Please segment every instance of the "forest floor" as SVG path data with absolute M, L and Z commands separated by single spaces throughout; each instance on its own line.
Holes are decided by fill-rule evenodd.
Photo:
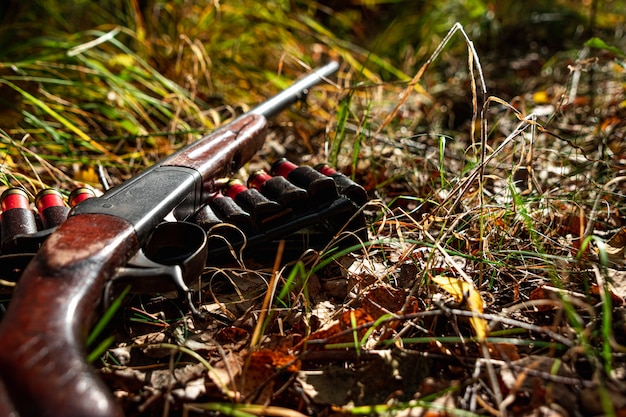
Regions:
M 196 286 L 193 303 L 210 318 L 195 318 L 184 303 L 155 294 L 129 295 L 101 338 L 108 342 L 93 361 L 129 416 L 223 415 L 318 416 L 377 415 L 414 416 L 626 416 L 626 170 L 624 53 L 596 38 L 578 47 L 543 55 L 541 49 L 506 58 L 494 52 L 481 53 L 460 25 L 452 25 L 429 50 L 403 64 L 404 78 L 387 82 L 397 69 L 371 57 L 380 73 L 372 72 L 367 52 L 344 45 L 302 16 L 299 21 L 325 41 L 308 47 L 319 65 L 331 57 L 342 62 L 337 76 L 310 91 L 306 104 L 273 119 L 264 148 L 234 177 L 242 179 L 282 157 L 307 167 L 327 162 L 365 188 L 369 201 L 353 212 L 357 220 L 343 229 L 332 226 L 320 245 L 282 252 L 278 240 L 232 261 L 211 257 Z M 231 118 L 309 68 L 289 50 L 273 71 L 245 65 L 245 57 L 219 57 L 231 65 L 210 72 L 211 61 L 192 39 L 184 39 L 186 58 L 169 67 L 146 61 L 115 40 L 120 29 L 107 27 L 54 46 L 66 62 L 26 60 L 3 66 L 1 90 L 16 96 L 17 108 L 1 107 L 4 185 L 20 185 L 32 192 L 50 185 L 67 192 L 80 184 L 102 191 L 97 166 L 113 185 Z M 224 97 L 228 70 L 238 89 L 255 97 Z M 231 10 L 224 4 L 220 11 L 224 25 Z M 210 94 L 195 85 L 205 82 L 213 88 Z

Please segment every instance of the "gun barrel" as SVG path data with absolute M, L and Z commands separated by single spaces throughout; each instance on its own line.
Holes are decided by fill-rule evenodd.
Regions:
M 322 80 L 327 78 L 338 70 L 339 64 L 335 60 L 313 71 L 307 76 L 296 82 L 289 87 L 265 102 L 253 108 L 249 113 L 261 115 L 267 118 L 272 117 L 280 112 L 290 105 L 304 98 L 309 89 L 317 84 Z
M 75 208 L 72 215 L 83 214 L 106 214 L 123 218 L 133 224 L 141 242 L 145 240 L 152 229 L 173 209 L 181 219 L 193 213 L 204 203 L 206 188 L 212 179 L 227 175 L 239 168 L 257 153 L 264 143 L 268 117 L 276 114 L 303 97 L 307 90 L 335 72 L 339 65 L 335 62 L 331 62 L 309 74 L 286 89 L 255 108 L 216 130 L 181 149 L 138 175 L 109 191 L 97 199 L 90 199 Z

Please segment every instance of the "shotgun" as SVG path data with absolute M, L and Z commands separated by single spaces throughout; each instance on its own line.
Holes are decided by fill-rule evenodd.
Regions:
M 86 337 L 97 316 L 96 311 L 106 287 L 119 271 L 124 269 L 153 237 L 154 231 L 161 226 L 165 217 L 173 214 L 176 219 L 185 219 L 194 213 L 212 191 L 213 180 L 226 176 L 246 163 L 262 147 L 268 119 L 304 97 L 309 89 L 334 73 L 338 68 L 338 63 L 332 62 L 310 73 L 282 92 L 238 118 L 173 154 L 124 183 L 105 192 L 101 197 L 87 199 L 73 209 L 66 221 L 47 237 L 22 274 L 0 325 L 0 416 L 116 417 L 124 414 L 105 385 L 86 361 Z M 164 251 L 171 267 L 180 269 L 177 248 L 171 247 Z

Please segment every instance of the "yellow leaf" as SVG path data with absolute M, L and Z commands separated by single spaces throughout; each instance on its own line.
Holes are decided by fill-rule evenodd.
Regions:
M 86 183 L 93 184 L 99 184 L 99 179 L 94 167 L 90 166 L 88 167 L 81 167 L 75 171 L 74 176 L 74 180 Z
M 547 104 L 551 102 L 550 98 L 547 93 L 546 91 L 538 91 L 533 94 L 533 101 L 537 104 Z
M 6 168 L 12 169 L 16 167 L 16 164 L 10 154 L 6 154 L 2 157 L 0 157 L 0 165 L 4 166 Z
M 440 275 L 431 279 L 444 290 L 452 295 L 458 303 L 466 302 L 471 312 L 481 315 L 484 311 L 484 303 L 482 297 L 473 284 L 464 280 Z M 483 342 L 487 334 L 487 321 L 478 317 L 471 317 L 470 322 L 479 340 Z

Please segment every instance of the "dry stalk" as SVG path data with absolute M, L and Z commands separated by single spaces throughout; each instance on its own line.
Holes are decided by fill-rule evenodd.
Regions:
M 486 90 L 482 68 L 480 64 L 479 58 L 472 41 L 470 39 L 459 22 L 457 21 L 449 31 L 433 53 L 422 66 L 411 80 L 406 88 L 402 93 L 398 102 L 391 112 L 386 117 L 376 131 L 375 135 L 380 134 L 385 128 L 395 117 L 399 110 L 406 101 L 411 93 L 417 85 L 425 72 L 433 61 L 437 58 L 456 32 L 460 32 L 464 38 L 468 48 L 469 56 L 468 60 L 470 65 L 470 74 L 473 74 L 473 64 L 475 60 L 481 82 L 482 90 L 482 94 L 486 95 Z M 474 78 L 472 75 L 472 84 L 473 102 L 477 103 L 475 87 L 476 86 Z M 475 130 L 472 123 L 472 131 Z

